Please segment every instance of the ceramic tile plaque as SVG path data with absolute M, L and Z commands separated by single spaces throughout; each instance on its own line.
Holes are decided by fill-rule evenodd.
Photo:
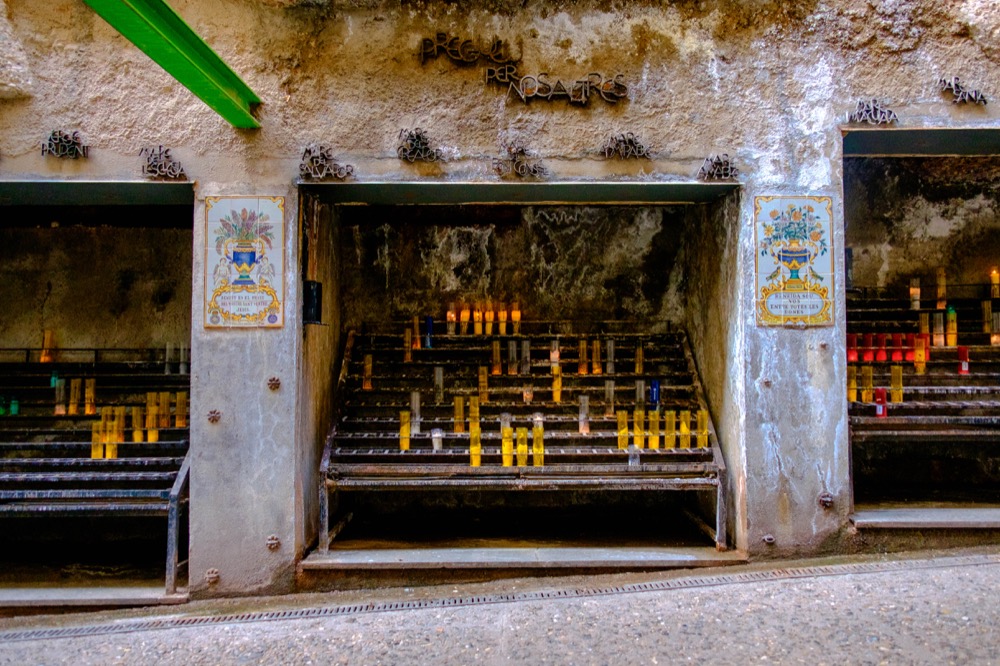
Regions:
M 280 197 L 206 197 L 205 328 L 247 327 L 281 327 L 283 323 L 283 244 L 284 198 Z
M 801 325 L 810 326 L 833 325 L 834 289 L 834 273 L 832 239 L 832 199 L 828 197 L 800 196 L 761 196 L 755 198 L 754 220 L 755 232 L 756 319 L 758 325 L 769 326 Z

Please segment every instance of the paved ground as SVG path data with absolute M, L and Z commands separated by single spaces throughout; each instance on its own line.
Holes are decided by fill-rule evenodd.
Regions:
M 981 549 L 972 551 L 912 555 L 903 559 L 866 559 L 756 566 L 707 571 L 510 581 L 487 584 L 195 603 L 184 607 L 0 620 L 0 664 L 484 664 L 507 663 L 544 664 L 806 663 L 811 664 L 1000 664 L 1000 549 Z M 385 603 L 401 600 L 420 607 L 406 610 L 351 610 L 331 615 L 330 608 L 363 600 Z M 57 628 L 94 632 L 87 636 L 28 640 L 16 631 Z M 509 602 L 480 603 L 472 596 L 515 592 L 523 597 Z M 148 622 L 175 623 L 214 617 L 200 626 L 150 629 Z M 277 610 L 294 610 L 299 619 L 274 619 Z M 462 605 L 440 606 L 443 599 L 462 599 Z M 239 622 L 234 613 L 257 613 Z

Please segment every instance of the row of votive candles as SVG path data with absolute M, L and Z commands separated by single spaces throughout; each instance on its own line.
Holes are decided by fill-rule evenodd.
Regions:
M 708 411 L 697 410 L 695 428 L 692 433 L 691 414 L 689 410 L 663 412 L 661 425 L 661 414 L 655 411 L 647 412 L 638 408 L 632 414 L 632 429 L 629 428 L 629 413 L 623 409 L 617 412 L 617 441 L 619 450 L 628 450 L 630 435 L 634 449 L 660 449 L 661 435 L 664 449 L 691 449 L 693 433 L 695 448 L 709 448 Z M 517 466 L 527 466 L 527 427 L 513 428 L 511 413 L 500 414 L 501 458 L 503 467 L 512 466 L 514 461 L 514 436 L 517 436 Z M 481 465 L 481 424 L 477 405 L 470 404 L 469 430 L 470 452 L 470 464 L 477 467 Z M 413 419 L 410 411 L 400 411 L 399 447 L 403 451 L 409 451 L 411 436 L 420 432 L 420 418 Z M 532 437 L 533 441 L 532 453 L 534 466 L 542 466 L 544 458 L 544 416 L 537 412 L 533 417 Z M 444 429 L 436 428 L 431 431 L 432 450 L 443 450 Z M 580 434 L 589 434 L 589 421 L 581 417 L 580 424 Z M 455 418 L 455 433 L 464 433 L 464 419 Z
M 177 363 L 179 374 L 187 374 L 189 366 L 189 354 L 190 348 L 185 345 L 177 345 L 176 348 L 178 350 L 176 362 L 174 353 L 175 345 L 172 343 L 166 343 L 164 355 L 164 374 L 171 374 L 171 364 Z M 39 361 L 44 363 L 53 362 L 55 348 L 53 331 L 46 328 L 43 332 L 42 348 L 40 354 Z
M 891 340 L 892 344 L 888 344 L 889 338 L 888 334 L 865 334 L 862 339 L 862 346 L 857 346 L 858 339 L 856 334 L 848 334 L 848 344 L 847 357 L 848 363 L 865 362 L 913 362 L 916 374 L 926 374 L 926 363 L 930 360 L 931 354 L 930 335 L 925 334 L 905 334 L 892 334 Z M 969 350 L 967 346 L 957 346 L 958 366 L 958 374 L 969 374 Z
M 455 335 L 457 330 L 460 335 L 469 335 L 469 324 L 472 323 L 472 334 L 477 335 L 492 335 L 495 323 L 498 335 L 508 335 L 508 311 L 505 303 L 500 302 L 495 305 L 488 300 L 486 303 L 464 304 L 449 303 L 448 309 L 446 313 L 446 329 L 448 335 Z M 510 308 L 511 333 L 517 336 L 520 332 L 521 312 L 518 302 L 512 302 Z M 428 316 L 427 321 L 429 330 L 433 320 Z M 415 318 L 415 329 L 417 323 Z
M 859 386 L 857 367 L 849 365 L 847 376 L 847 398 L 849 402 L 857 402 L 870 403 L 874 402 L 878 405 L 884 405 L 888 402 L 893 403 L 903 403 L 903 379 L 902 366 L 893 365 L 890 372 L 890 386 L 887 394 L 885 387 L 875 387 L 873 383 L 873 370 L 871 366 L 860 366 L 861 372 L 861 377 Z M 879 415 L 884 415 L 884 410 Z
M 936 309 L 945 310 L 947 303 L 947 280 L 945 267 L 938 267 L 935 278 L 936 286 Z M 911 278 L 909 285 L 909 296 L 912 310 L 919 310 L 921 306 L 921 285 L 920 278 Z M 995 266 L 990 272 L 990 298 L 1000 298 L 1000 272 Z
M 148 393 L 146 407 L 132 406 L 101 407 L 101 419 L 92 423 L 92 458 L 117 458 L 117 444 L 125 442 L 126 422 L 126 414 L 131 417 L 131 441 L 137 443 L 145 442 L 154 443 L 159 442 L 159 429 L 171 428 L 171 420 L 177 428 L 187 427 L 187 392 L 178 392 L 173 401 L 170 393 Z M 171 402 L 175 403 L 175 411 L 171 414 Z

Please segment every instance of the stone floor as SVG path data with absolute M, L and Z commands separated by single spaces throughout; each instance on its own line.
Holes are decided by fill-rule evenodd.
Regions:
M 605 576 L 510 580 L 474 585 L 390 589 L 192 603 L 182 607 L 0 619 L 0 664 L 469 664 L 473 663 L 580 664 L 752 663 L 865 664 L 871 663 L 1000 664 L 1000 547 L 967 550 L 749 565 L 719 569 Z

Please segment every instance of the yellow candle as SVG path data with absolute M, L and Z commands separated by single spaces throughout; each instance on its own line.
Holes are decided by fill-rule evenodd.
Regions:
M 557 364 L 552 366 L 552 388 L 553 402 L 557 404 L 561 402 L 562 380 L 561 371 L 561 367 Z
M 475 467 L 479 467 L 481 464 L 481 432 L 478 426 L 470 430 L 470 466 Z
M 579 340 L 578 365 L 578 374 L 583 375 L 588 374 L 588 369 L 589 365 L 588 358 L 588 342 L 584 339 Z
M 619 410 L 617 413 L 618 448 L 623 450 L 628 448 L 628 417 L 627 412 L 623 410 Z
M 850 402 L 856 402 L 858 397 L 857 392 L 857 384 L 856 367 L 852 365 L 847 367 L 847 400 Z
M 460 396 L 456 396 L 454 399 L 454 433 L 460 433 L 464 432 L 464 399 Z
M 412 324 L 412 340 L 411 344 L 413 349 L 420 349 L 421 347 L 420 337 L 419 316 L 414 316 Z
M 488 368 L 482 365 L 479 369 L 478 387 L 479 391 L 479 401 L 485 404 L 488 400 Z
M 502 335 L 507 335 L 507 314 L 506 305 L 501 302 L 498 306 L 499 334 Z
M 680 448 L 685 449 L 690 448 L 690 410 L 682 410 L 679 414 L 679 430 Z
M 175 426 L 179 428 L 183 428 L 187 427 L 187 414 L 188 396 L 187 392 L 178 392 L 176 395 Z
M 487 305 L 487 309 L 485 312 L 485 335 L 492 335 L 494 321 L 495 317 L 494 312 L 492 308 L 492 304 L 488 303 Z
M 861 383 L 861 402 L 869 403 L 873 401 L 873 373 L 872 366 L 866 366 L 861 367 L 862 374 Z
M 159 406 L 155 404 L 146 408 L 146 421 L 147 441 L 151 443 L 158 442 L 158 425 L 159 419 L 158 414 L 159 410 Z
M 492 342 L 492 366 L 491 375 L 502 375 L 502 368 L 500 342 L 497 339 Z
M 890 402 L 897 403 L 903 403 L 903 389 L 902 366 L 898 365 L 893 365 L 891 369 L 891 381 Z
M 697 413 L 697 422 L 696 439 L 698 448 L 708 448 L 708 414 L 707 410 L 699 410 Z
M 533 466 L 540 467 L 544 465 L 544 428 L 540 425 L 536 424 L 533 428 L 533 439 L 532 454 Z
M 482 324 L 483 314 L 481 305 L 477 303 L 473 312 L 474 330 L 474 335 L 483 335 L 483 322 Z
M 96 408 L 96 379 L 85 379 L 85 415 L 94 415 L 97 413 Z
M 915 342 L 914 353 L 914 365 L 915 373 L 919 375 L 925 374 L 926 370 L 926 349 L 924 345 L 926 338 L 921 337 L 917 337 Z
M 470 319 L 470 310 L 468 305 L 463 305 L 460 314 L 460 333 L 465 336 L 468 332 L 468 326 Z
M 52 361 L 51 349 L 53 345 L 53 331 L 46 329 L 43 332 L 43 338 L 42 349 L 40 355 L 40 362 L 44 363 Z
M 658 411 L 650 411 L 648 414 L 649 427 L 648 448 L 653 449 L 658 449 L 660 445 L 660 415 Z
M 131 411 L 132 425 L 132 438 L 133 442 L 140 443 L 144 441 L 143 430 L 144 423 L 143 422 L 142 407 L 138 406 L 133 406 Z
M 937 297 L 937 309 L 945 309 L 946 305 L 946 272 L 944 267 L 938 267 L 936 275 Z
M 946 311 L 946 346 L 957 346 L 957 334 L 958 330 L 957 325 L 957 314 L 954 308 L 949 307 Z
M 517 459 L 517 466 L 522 467 L 527 466 L 528 462 L 527 429 L 524 426 L 517 429 L 517 447 L 516 451 Z
M 362 390 L 367 391 L 372 390 L 372 374 L 373 358 L 371 354 L 364 355 L 363 378 Z
M 641 409 L 636 409 L 633 413 L 633 440 L 636 449 L 643 449 L 645 446 L 644 436 L 645 424 L 645 412 Z
M 676 412 L 673 410 L 668 410 L 664 412 L 663 418 L 664 422 L 663 428 L 664 440 L 664 448 L 668 449 L 672 449 L 676 448 Z
M 412 330 L 408 327 L 404 330 L 403 355 L 403 361 L 407 363 L 412 362 Z
M 509 467 L 513 466 L 513 430 L 509 427 L 501 427 L 501 442 L 502 464 L 505 467 Z
M 104 424 L 100 421 L 94 421 L 92 424 L 92 440 L 91 459 L 104 459 Z
M 637 344 L 635 355 L 635 374 L 639 375 L 644 373 L 644 345 L 640 340 Z
M 171 404 L 171 397 L 169 392 L 161 392 L 159 395 L 159 428 L 170 428 Z
M 401 451 L 406 451 L 410 449 L 410 436 L 411 432 L 410 415 L 410 411 L 400 411 L 400 426 L 399 445 Z
M 991 271 L 990 275 L 991 293 L 991 298 L 1000 298 L 1000 273 L 995 266 Z
M 602 374 L 601 345 L 599 340 L 593 340 L 592 365 L 592 375 L 598 375 Z
M 480 420 L 480 405 L 478 396 L 469 396 L 469 425 L 470 433 L 473 428 L 478 429 L 481 427 Z
M 511 319 L 513 327 L 513 335 L 519 335 L 520 333 L 521 311 L 517 302 L 513 302 L 511 306 Z
M 448 335 L 453 335 L 455 334 L 457 319 L 457 312 L 455 307 L 455 303 L 449 303 L 449 307 L 446 313 L 446 329 Z
M 81 379 L 72 379 L 70 382 L 70 395 L 67 414 L 72 415 L 78 415 L 79 404 L 81 395 Z

